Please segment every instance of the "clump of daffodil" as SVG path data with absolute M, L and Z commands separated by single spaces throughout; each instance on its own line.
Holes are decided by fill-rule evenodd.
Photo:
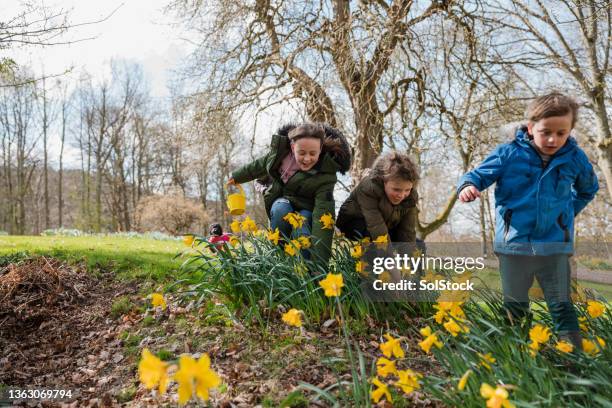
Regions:
M 549 339 L 551 335 L 551 332 L 549 328 L 544 326 L 540 324 L 536 324 L 535 326 L 530 329 L 529 334 L 531 341 L 529 345 L 531 355 L 535 357 L 535 353 L 539 350 L 541 344 L 546 343 Z
M 282 321 L 291 326 L 297 327 L 301 327 L 302 326 L 302 322 L 301 318 L 302 314 L 302 311 L 293 308 L 288 311 L 282 315 Z
M 298 213 L 294 212 L 290 212 L 283 217 L 283 221 L 284 220 L 290 224 L 294 229 L 298 229 L 302 227 L 303 223 L 306 219 L 304 216 Z
M 274 231 L 270 230 L 267 231 L 266 235 L 267 239 L 275 245 L 278 245 L 278 242 L 280 238 L 280 232 L 278 228 L 277 227 Z
M 386 384 L 382 383 L 378 378 L 373 378 L 371 383 L 377 387 L 377 388 L 371 391 L 370 394 L 371 398 L 374 403 L 378 403 L 383 396 L 385 397 L 388 402 L 392 402 L 392 398 L 388 388 Z
M 183 237 L 183 241 L 186 246 L 192 246 L 195 240 L 195 236 L 193 235 L 186 235 Z
M 218 387 L 221 383 L 221 378 L 210 368 L 210 359 L 207 354 L 203 354 L 197 361 L 189 355 L 182 355 L 179 360 L 179 368 L 174 377 L 175 380 L 178 384 L 178 395 L 180 404 L 184 404 L 191 399 L 195 391 L 196 396 L 206 402 L 209 398 L 209 390 Z
M 579 317 L 578 319 L 579 323 L 579 327 L 581 331 L 585 332 L 585 333 L 589 331 L 589 329 L 587 323 L 587 318 L 585 317 Z
M 380 344 L 379 348 L 386 357 L 394 356 L 396 358 L 403 358 L 405 355 L 400 343 L 400 338 L 395 338 L 391 335 L 387 333 L 383 336 L 388 340 L 385 342 Z
M 325 296 L 330 297 L 336 297 L 340 296 L 342 288 L 344 285 L 342 274 L 338 274 L 328 273 L 325 279 L 319 281 L 319 285 L 324 289 Z
M 162 294 L 158 293 L 153 293 L 151 296 L 151 303 L 153 307 L 159 307 L 163 310 L 167 309 L 167 304 Z
M 248 216 L 247 215 L 240 225 L 241 230 L 244 232 L 256 232 L 257 230 L 257 226 L 254 220 L 252 219 Z
M 559 340 L 555 346 L 555 348 L 561 352 L 565 353 L 569 353 L 573 351 L 574 347 L 571 343 L 570 343 L 566 341 L 562 340 L 560 342 Z
M 409 369 L 404 370 L 399 370 L 397 374 L 399 380 L 395 382 L 395 385 L 402 390 L 405 394 L 409 394 L 416 390 L 420 388 L 419 380 L 423 376 L 419 373 L 417 373 Z
M 587 303 L 587 311 L 590 317 L 593 318 L 597 318 L 603 315 L 606 309 L 604 304 L 600 302 L 591 300 L 590 299 Z
M 467 383 L 469 377 L 472 373 L 473 371 L 470 369 L 468 369 L 462 376 L 459 381 L 457 386 L 457 390 L 459 391 L 463 391 L 464 390 Z
M 170 381 L 167 371 L 168 369 L 168 365 L 150 352 L 146 347 L 142 352 L 142 356 L 138 366 L 139 379 L 147 389 L 152 389 L 158 387 L 159 394 L 164 394 Z
M 325 213 L 320 217 L 320 221 L 322 224 L 322 229 L 333 229 L 334 224 L 334 220 L 332 215 L 329 213 Z
M 436 334 L 432 332 L 431 327 L 427 326 L 419 330 L 421 334 L 424 338 L 424 340 L 418 343 L 421 348 L 427 353 L 429 354 L 432 346 L 434 345 L 439 349 L 443 347 L 443 343 L 439 340 Z
M 230 223 L 230 228 L 233 234 L 238 234 L 241 232 L 240 221 L 236 219 L 232 221 L 231 225 Z
M 508 400 L 509 395 L 506 389 L 500 386 L 494 388 L 487 383 L 483 383 L 480 389 L 480 393 L 483 398 L 487 399 L 486 407 L 491 408 L 497 408 L 501 407 L 506 408 L 515 408 L 514 404 L 510 403 Z
M 491 353 L 481 354 L 482 353 L 477 353 L 481 360 L 479 364 L 489 370 L 491 370 L 491 365 L 489 364 L 493 364 L 497 361 L 496 360 L 492 355 Z
M 385 378 L 390 375 L 397 375 L 397 369 L 394 361 L 388 359 L 384 357 L 381 357 L 377 360 L 376 365 L 377 371 L 377 375 Z

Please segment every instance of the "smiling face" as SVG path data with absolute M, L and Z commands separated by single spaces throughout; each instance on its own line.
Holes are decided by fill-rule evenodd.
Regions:
M 540 152 L 547 155 L 552 155 L 561 149 L 565 144 L 570 135 L 573 119 L 572 113 L 562 116 L 555 116 L 541 119 L 535 122 L 528 123 L 528 133 L 533 136 L 534 143 Z
M 309 171 L 318 161 L 321 151 L 322 144 L 321 139 L 309 137 L 304 137 L 297 140 L 291 144 L 291 149 L 301 171 Z
M 413 187 L 413 182 L 401 179 L 394 178 L 396 179 L 390 179 L 384 182 L 384 190 L 387 197 L 390 202 L 394 205 L 398 205 L 405 199 L 409 196 Z

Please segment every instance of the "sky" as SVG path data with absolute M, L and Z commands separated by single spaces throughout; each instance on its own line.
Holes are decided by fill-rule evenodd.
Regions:
M 46 47 L 24 47 L 10 50 L 11 56 L 18 63 L 31 66 L 39 75 L 44 70 L 47 75 L 61 73 L 73 65 L 75 74 L 85 70 L 96 78 L 104 78 L 110 71 L 110 59 L 126 59 L 141 64 L 150 83 L 152 96 L 164 97 L 168 95 L 167 83 L 171 72 L 189 53 L 189 44 L 180 38 L 183 34 L 179 28 L 171 26 L 171 17 L 163 13 L 163 8 L 170 0 L 107 0 L 103 1 L 79 0 L 51 0 L 43 2 L 51 11 L 68 10 L 71 24 L 77 24 L 105 20 L 98 23 L 73 28 L 61 39 L 67 41 L 77 41 L 71 44 Z M 21 0 L 2 0 L 2 21 L 19 13 L 22 9 Z

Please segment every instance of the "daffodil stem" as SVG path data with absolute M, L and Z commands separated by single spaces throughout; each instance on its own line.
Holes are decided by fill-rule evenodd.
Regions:
M 361 387 L 359 386 L 358 371 L 356 368 L 351 345 L 349 332 L 346 320 L 345 320 L 341 304 L 338 297 L 336 297 L 336 300 L 341 321 L 345 340 L 349 357 L 351 368 L 353 380 L 354 390 L 354 394 L 359 394 L 357 400 L 361 400 Z

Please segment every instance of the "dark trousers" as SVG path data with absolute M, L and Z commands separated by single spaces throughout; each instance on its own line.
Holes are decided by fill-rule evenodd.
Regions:
M 532 285 L 535 277 L 542 289 L 550 313 L 553 321 L 555 330 L 559 333 L 564 333 L 579 330 L 576 312 L 571 299 L 571 273 L 568 255 L 534 256 L 504 255 L 500 253 L 499 257 L 501 278 L 505 308 L 513 318 L 519 319 L 526 316 L 529 312 L 529 301 L 528 292 Z

